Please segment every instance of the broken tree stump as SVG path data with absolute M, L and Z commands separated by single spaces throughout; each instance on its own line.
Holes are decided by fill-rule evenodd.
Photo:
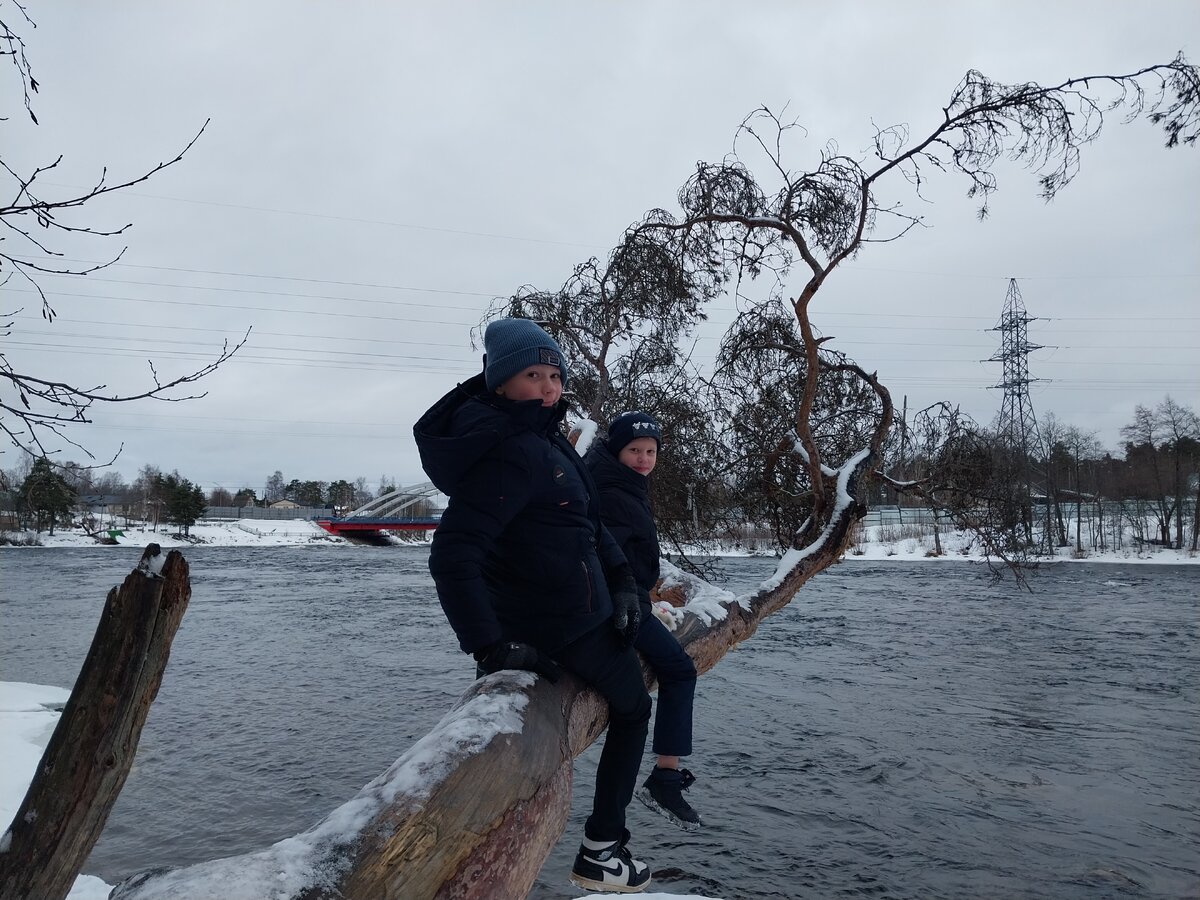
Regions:
M 0 900 L 63 900 L 95 844 L 130 771 L 149 708 L 158 691 L 174 637 L 191 596 L 188 564 L 177 550 L 164 556 L 158 544 L 148 545 L 137 568 L 109 593 L 93 641 L 71 694 L 13 823 L 0 839 Z

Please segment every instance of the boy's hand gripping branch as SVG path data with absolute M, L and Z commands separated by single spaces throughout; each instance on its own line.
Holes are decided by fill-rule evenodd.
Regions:
M 477 651 L 473 655 L 480 668 L 488 674 L 507 669 L 514 669 L 530 671 L 543 675 L 552 683 L 556 683 L 562 672 L 555 662 L 536 648 L 526 643 L 508 641 L 497 643 Z
M 614 626 L 621 636 L 623 646 L 627 647 L 632 645 L 638 634 L 641 615 L 636 583 L 631 574 L 626 571 L 619 578 L 616 586 L 612 591 L 612 601 L 614 610 L 612 622 Z

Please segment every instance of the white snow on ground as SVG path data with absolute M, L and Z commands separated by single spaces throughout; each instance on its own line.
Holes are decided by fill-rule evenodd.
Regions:
M 201 520 L 190 528 L 190 540 L 174 537 L 175 528 L 161 524 L 156 531 L 142 524 L 131 527 L 112 526 L 119 534 L 114 538 L 119 545 L 143 547 L 153 542 L 165 548 L 184 547 L 194 545 L 231 546 L 266 546 L 317 543 L 350 545 L 349 541 L 326 532 L 312 521 L 303 519 L 243 519 L 239 520 Z M 57 528 L 55 534 L 26 532 L 4 532 L 2 536 L 20 543 L 34 539 L 41 547 L 85 546 L 97 546 L 98 542 L 80 530 Z
M 940 533 L 943 556 L 931 556 L 935 548 L 932 534 L 897 538 L 889 537 L 898 530 L 897 526 L 884 525 L 863 527 L 861 541 L 851 545 L 844 559 L 883 560 L 982 561 L 984 556 L 971 535 L 960 531 L 946 531 Z M 1119 550 L 1084 550 L 1080 556 L 1076 557 L 1074 546 L 1056 548 L 1054 557 L 1038 556 L 1033 559 L 1040 564 L 1063 562 L 1115 562 L 1125 564 L 1200 564 L 1200 554 L 1186 549 L 1179 550 L 1156 547 L 1139 547 L 1131 541 Z
M 9 843 L 7 829 L 23 800 L 26 791 L 59 718 L 59 711 L 70 695 L 70 689 L 15 682 L 0 682 L 0 758 L 5 762 L 0 767 L 0 822 L 6 830 L 0 841 L 0 852 L 6 851 Z M 106 900 L 112 886 L 91 875 L 79 875 L 67 900 Z
M 352 542 L 330 534 L 308 519 L 274 520 L 244 519 L 233 521 L 202 520 L 191 528 L 191 540 L 174 537 L 170 528 L 161 524 L 157 532 L 145 526 L 119 528 L 121 534 L 116 539 L 119 545 L 143 548 L 152 541 L 166 548 L 193 546 L 270 546 L 315 544 L 353 546 Z M 894 538 L 897 526 L 863 527 L 861 541 L 851 545 L 845 556 L 847 560 L 919 560 L 982 561 L 985 557 L 969 535 L 955 531 L 941 532 L 943 556 L 929 557 L 934 548 L 932 535 Z M 1107 562 L 1159 564 L 1200 564 L 1200 553 L 1156 547 L 1138 547 L 1131 542 L 1120 550 L 1086 551 L 1077 560 L 1073 547 L 1059 548 L 1054 558 L 1039 557 L 1037 562 Z M 3 546 L 9 541 L 19 544 L 34 540 L 39 547 L 99 546 L 95 540 L 79 530 L 58 529 L 55 534 L 24 532 L 0 532 L 0 550 L 21 548 Z M 716 553 L 725 556 L 766 555 L 729 547 Z M 431 532 L 411 534 L 419 546 L 428 541 Z M 699 556 L 713 551 L 696 551 Z

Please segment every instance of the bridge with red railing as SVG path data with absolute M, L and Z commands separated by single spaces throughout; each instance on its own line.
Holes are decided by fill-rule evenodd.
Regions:
M 315 523 L 331 534 L 365 536 L 383 531 L 420 531 L 435 529 L 441 516 L 415 515 L 405 513 L 419 503 L 438 494 L 436 487 L 429 482 L 388 492 L 341 517 L 317 517 Z

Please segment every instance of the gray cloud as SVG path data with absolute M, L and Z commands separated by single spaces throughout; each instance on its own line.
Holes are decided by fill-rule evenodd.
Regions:
M 479 366 L 467 336 L 489 301 L 524 284 L 557 287 L 578 261 L 607 250 L 627 225 L 650 207 L 667 206 L 696 161 L 728 153 L 737 123 L 760 103 L 787 110 L 808 129 L 791 163 L 809 165 L 828 139 L 852 153 L 867 147 L 874 123 L 932 127 L 950 91 L 969 67 L 1006 81 L 1048 81 L 1200 54 L 1200 7 L 1189 0 L 1142 6 L 1115 3 L 845 4 L 839 10 L 778 2 L 735 4 L 680 2 L 550 4 L 123 3 L 38 9 L 27 43 L 41 86 L 36 129 L 13 116 L 4 126 L 6 158 L 28 166 L 67 154 L 49 182 L 81 186 L 107 165 L 115 176 L 134 174 L 170 156 L 210 117 L 210 128 L 182 164 L 81 214 L 89 225 L 136 223 L 121 243 L 79 242 L 67 249 L 78 259 L 99 259 L 128 243 L 124 262 L 88 280 L 46 279 L 61 318 L 49 328 L 36 319 L 36 301 L 14 284 L 4 289 L 3 308 L 25 307 L 6 351 L 16 367 L 131 391 L 145 383 L 147 357 L 166 374 L 182 373 L 252 326 L 246 350 L 204 384 L 204 400 L 96 409 L 96 423 L 75 434 L 100 457 L 126 445 L 116 468 L 130 477 L 145 462 L 176 469 L 207 487 L 259 485 L 277 468 L 288 478 L 421 479 L 410 426 L 428 403 Z M 989 221 L 978 223 L 962 182 L 935 178 L 923 202 L 906 197 L 929 226 L 897 243 L 869 247 L 823 288 L 815 313 L 822 330 L 914 407 L 946 398 L 986 421 L 999 405 L 1000 366 L 980 364 L 999 346 L 994 333 L 1010 275 L 1019 277 L 1036 341 L 1051 346 L 1031 358 L 1036 409 L 1090 429 L 1113 449 L 1136 403 L 1155 404 L 1167 392 L 1195 406 L 1200 337 L 1197 311 L 1200 170 L 1194 150 L 1165 151 L 1150 125 L 1113 122 L 1083 157 L 1081 176 L 1051 206 L 1037 199 L 1034 177 L 1017 166 L 1004 167 Z M 716 326 L 701 329 L 698 355 L 715 348 Z M 713 310 L 714 323 L 729 322 L 727 305 Z

